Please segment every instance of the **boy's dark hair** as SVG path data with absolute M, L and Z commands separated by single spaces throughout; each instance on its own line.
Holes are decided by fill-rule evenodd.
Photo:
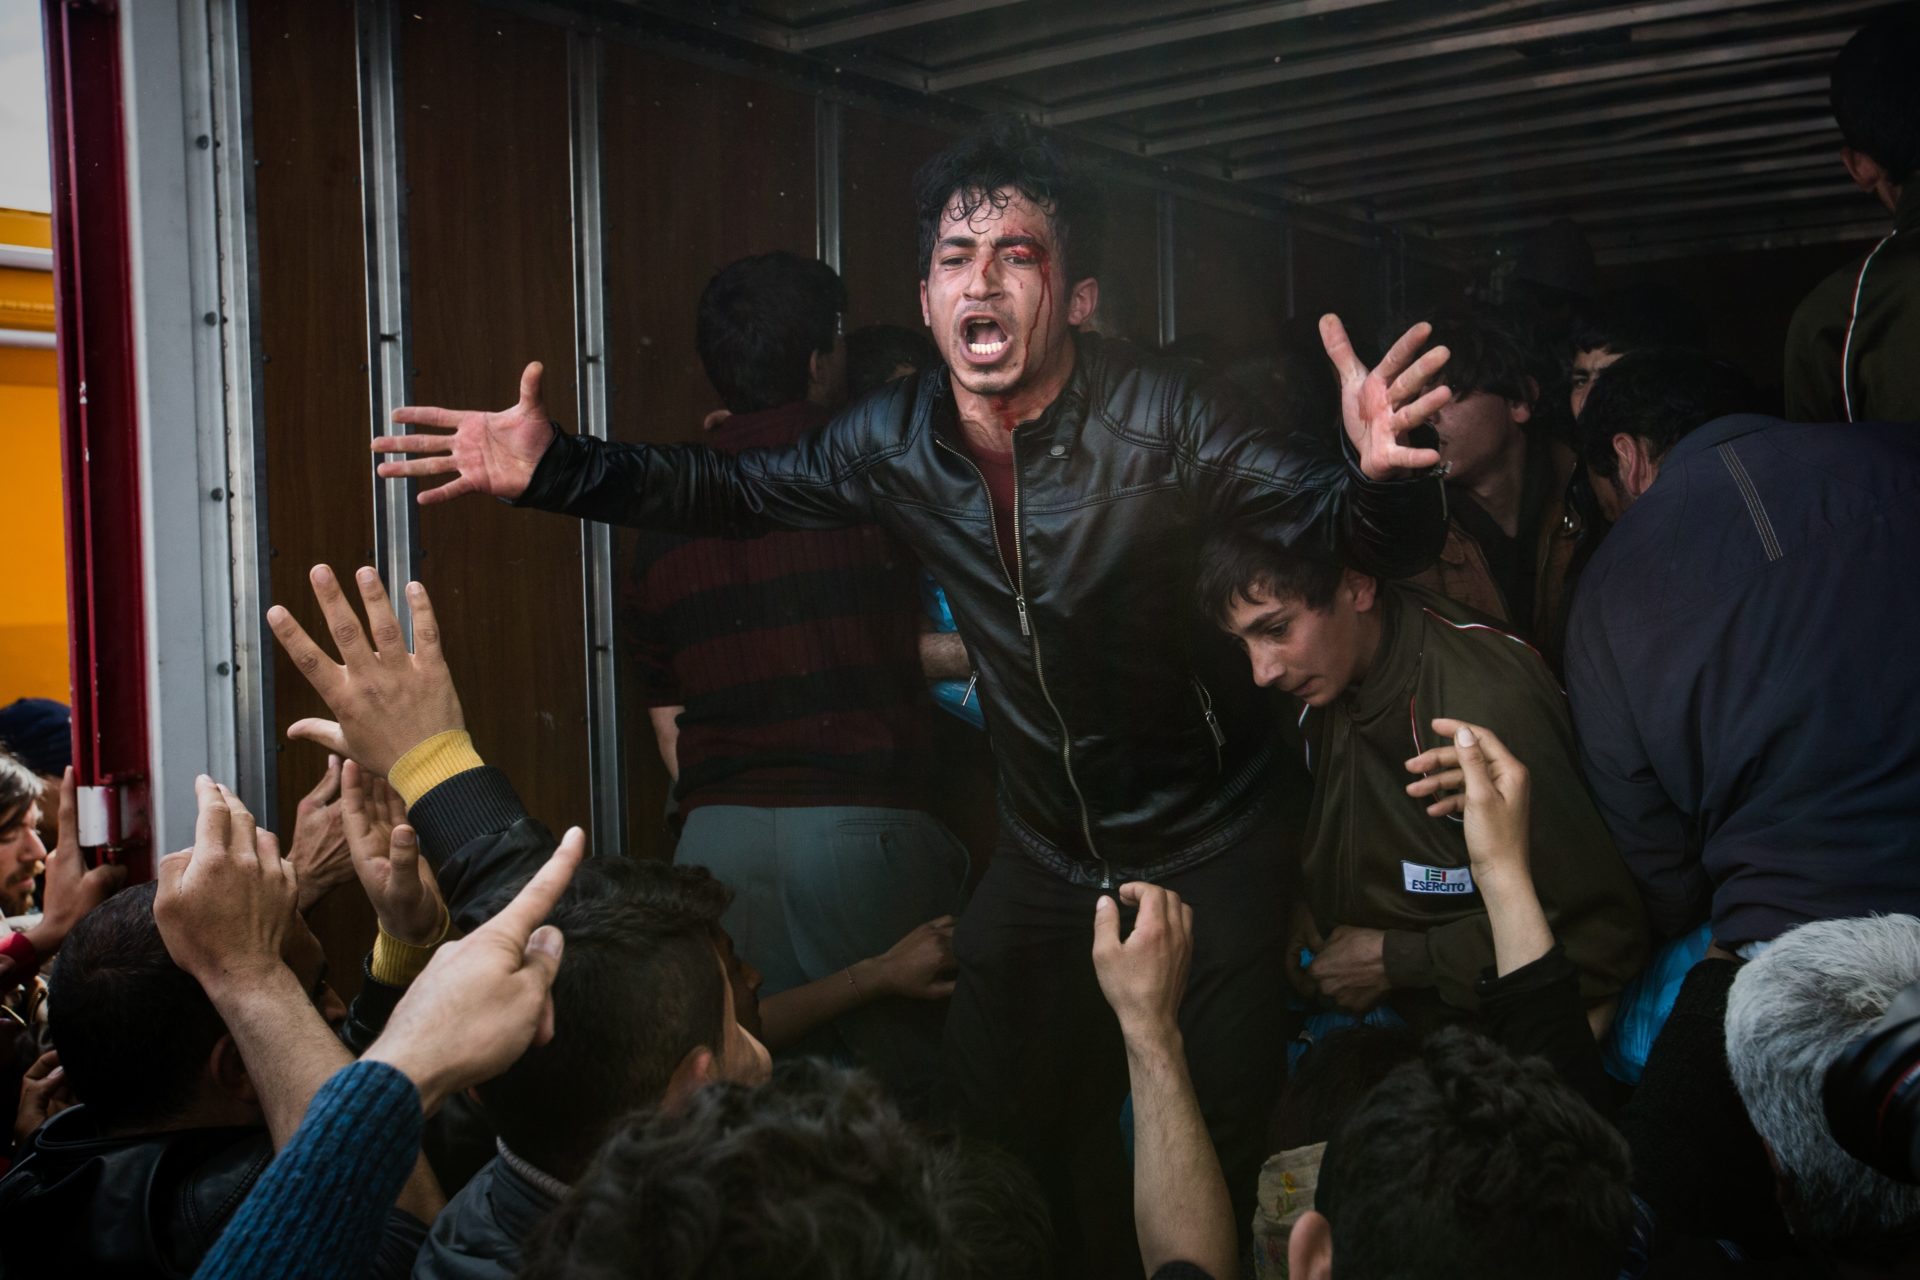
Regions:
M 659 1102 L 674 1071 L 689 1052 L 703 1045 L 718 1051 L 724 1043 L 725 980 L 715 942 L 719 918 L 731 896 L 704 868 L 611 857 L 584 863 L 548 919 L 564 933 L 566 945 L 552 992 L 556 1031 L 549 1043 L 532 1048 L 502 1075 L 480 1087 L 479 1094 L 507 1147 L 538 1168 L 564 1181 L 575 1177 L 623 1115 Z
M 1877 160 L 1893 184 L 1904 184 L 1920 166 L 1920 39 L 1920 5 L 1900 3 L 1876 15 L 1847 41 L 1836 58 L 1831 74 L 1830 97 L 1833 114 L 1847 145 Z
M 805 399 L 809 386 L 809 356 L 832 352 L 846 302 L 846 288 L 837 273 L 823 262 L 780 251 L 738 259 L 715 274 L 702 292 L 697 311 L 696 348 L 708 377 L 730 412 L 755 412 Z
M 724 1083 L 700 1089 L 680 1115 L 645 1113 L 631 1117 L 615 1131 L 531 1243 L 521 1280 L 747 1280 L 776 1275 L 795 1280 L 946 1280 L 943 1216 L 929 1171 L 928 1148 L 868 1075 L 814 1059 L 783 1063 L 763 1088 Z
M 1685 346 L 1701 333 L 1692 306 L 1683 298 L 1667 290 L 1640 290 L 1612 293 L 1581 309 L 1574 317 L 1568 335 L 1568 359 L 1586 352 L 1604 349 L 1618 355 L 1653 346 Z
M 1428 345 L 1446 345 L 1450 355 L 1439 377 L 1453 390 L 1457 400 L 1477 391 L 1532 405 L 1539 399 L 1543 370 L 1522 329 L 1498 311 L 1483 304 L 1462 301 L 1446 303 L 1417 318 L 1430 322 L 1434 328 Z
M 1026 1166 L 997 1149 L 972 1142 L 957 1140 L 932 1147 L 929 1172 L 934 1198 L 943 1219 L 948 1276 L 986 1280 L 1050 1280 L 1054 1273 L 1055 1236 L 1045 1194 Z
M 82 918 L 67 937 L 49 977 L 49 1031 L 67 1079 L 104 1134 L 120 1134 L 155 1129 L 181 1114 L 192 1102 L 209 1056 L 227 1028 L 197 981 L 171 960 L 152 915 L 157 883 L 151 881 L 115 894 Z
M 1538 1058 L 1516 1060 L 1483 1036 L 1451 1027 L 1429 1038 L 1417 1059 L 1393 1071 L 1354 1111 L 1330 1141 L 1320 1168 L 1315 1205 L 1331 1224 L 1334 1254 L 1342 1280 L 1370 1280 L 1417 1275 L 1430 1280 L 1607 1280 L 1619 1273 L 1633 1216 L 1628 1150 L 1623 1139 Z
M 1758 412 L 1762 407 L 1759 394 L 1745 376 L 1731 364 L 1698 351 L 1680 347 L 1651 347 L 1625 354 L 1597 378 L 1578 422 L 1582 457 L 1595 473 L 1610 480 L 1618 475 L 1618 460 L 1611 445 L 1615 435 L 1624 434 L 1646 439 L 1657 462 L 1685 435 L 1716 418 L 1735 413 Z
M 1213 530 L 1203 542 L 1196 568 L 1195 601 L 1203 617 L 1219 626 L 1226 626 L 1234 606 L 1253 602 L 1256 596 L 1271 600 L 1299 599 L 1309 610 L 1320 611 L 1329 607 L 1343 578 L 1344 566 L 1330 557 L 1268 541 L 1238 528 L 1226 527 Z
M 987 206 L 1004 207 L 1007 192 L 1018 192 L 1047 214 L 1068 281 L 1078 281 L 1099 275 L 1104 241 L 1104 205 L 1099 187 L 1075 164 L 1061 143 L 1018 117 L 996 116 L 983 123 L 979 130 L 949 146 L 926 163 L 915 176 L 913 190 L 918 220 L 919 277 L 927 277 L 940 225 L 957 198 L 967 217 Z
M 38 774 L 22 760 L 5 750 L 0 750 L 0 828 L 10 827 L 16 821 L 24 821 L 32 804 L 41 797 L 44 786 Z
M 917 371 L 939 362 L 939 356 L 932 342 L 924 332 L 889 324 L 875 324 L 862 327 L 846 335 L 848 399 L 855 399 L 893 380 L 896 370 L 903 365 Z

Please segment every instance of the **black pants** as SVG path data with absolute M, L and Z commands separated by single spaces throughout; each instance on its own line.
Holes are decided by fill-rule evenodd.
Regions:
M 1124 1276 L 1140 1268 L 1131 1215 L 1131 1179 L 1117 1122 L 1129 1084 L 1117 1019 L 1100 993 L 1091 960 L 1096 889 L 1075 885 L 1035 864 L 1003 832 L 991 864 L 962 916 L 954 939 L 959 975 L 946 1026 L 944 1102 L 947 1118 L 960 1132 L 994 1142 L 1029 1165 L 1047 1193 L 1060 1248 L 1061 1275 Z M 1180 1017 L 1190 1074 L 1223 1166 L 1240 1231 L 1248 1232 L 1269 1111 L 1284 1080 L 1286 1043 L 1291 1036 L 1283 968 L 1287 839 L 1276 826 L 1264 825 L 1223 853 L 1159 881 L 1193 907 L 1195 952 Z

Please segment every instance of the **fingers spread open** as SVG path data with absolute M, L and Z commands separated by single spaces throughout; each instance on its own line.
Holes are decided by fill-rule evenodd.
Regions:
M 368 653 L 365 635 L 330 566 L 322 564 L 310 569 L 310 581 L 342 660 L 350 669 Z
M 315 643 L 286 607 L 275 605 L 267 612 L 267 622 L 280 645 L 313 688 L 325 698 L 344 674 L 342 668 Z
M 535 361 L 529 363 L 524 370 L 520 381 L 519 406 L 524 409 L 539 410 L 541 405 L 541 384 L 543 373 L 543 366 L 541 362 Z
M 458 472 L 461 465 L 449 454 L 437 454 L 428 456 L 410 458 L 400 461 L 385 461 L 378 464 L 376 471 L 383 478 L 423 477 Z
M 348 750 L 344 734 L 336 721 L 317 718 L 305 718 L 290 725 L 286 733 L 289 739 L 313 742 L 334 753 L 343 754 Z
M 1358 381 L 1366 376 L 1365 366 L 1355 353 L 1344 325 L 1337 315 L 1329 313 L 1320 318 L 1319 329 L 1325 351 L 1343 381 Z
M 401 406 L 392 412 L 391 421 L 397 424 L 450 429 L 457 428 L 465 411 L 429 406 Z M 414 450 L 433 446 L 410 443 L 418 441 L 445 441 L 447 437 L 411 435 L 399 437 L 388 436 L 376 439 L 373 444 L 376 451 Z
M 437 618 L 427 589 L 418 581 L 410 581 L 405 588 L 412 618 L 416 658 L 429 660 L 444 665 L 444 658 L 441 647 L 441 637 L 437 624 Z
M 1407 369 L 1394 378 L 1389 388 L 1390 399 L 1397 404 L 1413 397 L 1431 382 L 1447 362 L 1450 355 L 1448 348 L 1442 346 L 1432 348 L 1423 354 Z
M 364 566 L 356 572 L 356 580 L 368 620 L 369 630 L 378 653 L 386 655 L 403 653 L 405 649 L 403 632 L 385 588 L 376 569 L 370 566 Z
M 1451 388 L 1441 385 L 1432 388 L 1396 412 L 1393 419 L 1395 430 L 1400 431 L 1410 430 L 1427 422 L 1453 398 Z
M 1411 363 L 1431 336 L 1432 326 L 1424 321 L 1412 326 L 1393 344 L 1374 371 L 1379 376 L 1390 383 Z
M 478 486 L 472 479 L 463 474 L 448 483 L 435 488 L 421 490 L 416 498 L 420 505 L 432 505 L 451 500 L 467 493 L 478 491 Z

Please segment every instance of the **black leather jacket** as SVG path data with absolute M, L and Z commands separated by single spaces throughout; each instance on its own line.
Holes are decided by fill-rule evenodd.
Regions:
M 1017 573 L 1004 569 L 984 479 L 964 446 L 944 367 L 878 390 L 790 448 L 733 454 L 697 445 L 647 447 L 558 434 L 518 504 L 616 524 L 749 538 L 776 528 L 822 528 L 877 521 L 914 549 L 947 593 L 976 672 L 998 767 L 1003 810 L 1028 850 L 1071 878 L 1094 882 L 1175 871 L 1238 839 L 1268 780 L 1274 718 L 1254 698 L 1246 664 L 1196 612 L 1190 599 L 1197 544 L 1213 523 L 1231 521 L 1293 545 L 1310 540 L 1386 577 L 1414 573 L 1436 556 L 1446 529 L 1439 481 L 1372 483 L 1336 452 L 1267 426 L 1246 398 L 1187 363 L 1148 359 L 1128 347 L 1081 336 L 1073 379 L 1044 415 L 1015 429 Z

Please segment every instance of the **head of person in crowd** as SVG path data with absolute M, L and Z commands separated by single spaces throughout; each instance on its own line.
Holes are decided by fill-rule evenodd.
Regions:
M 1581 452 L 1595 495 L 1607 519 L 1613 522 L 1654 483 L 1665 455 L 1684 435 L 1722 416 L 1758 411 L 1761 398 L 1748 379 L 1729 363 L 1689 348 L 1650 347 L 1627 354 L 1608 366 L 1605 376 L 1595 382 L 1579 419 Z
M 1849 1042 L 1872 1028 L 1903 989 L 1920 980 L 1920 920 L 1906 914 L 1813 922 L 1788 931 L 1738 972 L 1729 994 L 1725 1028 L 1728 1066 L 1750 1118 L 1769 1151 L 1781 1204 L 1797 1240 L 1811 1249 L 1845 1256 L 1851 1249 L 1880 1247 L 1905 1235 L 1904 1264 L 1911 1267 L 1920 1249 L 1920 1186 L 1896 1182 L 1843 1151 L 1831 1132 L 1822 1101 L 1827 1070 Z
M 1376 580 L 1312 550 L 1275 545 L 1238 529 L 1222 528 L 1209 536 L 1197 561 L 1196 601 L 1202 614 L 1235 639 L 1248 656 L 1256 684 L 1276 688 L 1310 705 L 1326 706 L 1363 679 L 1378 652 L 1382 631 Z
M 1264 411 L 1267 423 L 1280 431 L 1309 433 L 1322 439 L 1326 446 L 1337 450 L 1340 420 L 1340 384 L 1320 342 L 1316 322 L 1303 319 L 1283 324 L 1279 338 L 1270 348 L 1232 361 L 1224 366 L 1220 376 L 1246 394 Z
M 914 179 L 923 316 L 960 392 L 998 406 L 1009 430 L 1026 411 L 1039 412 L 1063 387 L 1076 359 L 1071 332 L 1096 311 L 1103 242 L 1103 206 L 1099 190 L 1053 137 L 1014 117 L 997 117 L 928 161 Z
M 676 1116 L 657 1111 L 632 1116 L 616 1129 L 530 1246 L 522 1276 L 530 1280 L 784 1276 L 799 1280 L 876 1276 L 926 1280 L 951 1276 L 944 1259 L 948 1227 L 926 1143 L 865 1074 L 809 1058 L 784 1064 L 762 1089 L 725 1084 L 699 1091 Z
M 552 994 L 556 1034 L 477 1091 L 507 1148 L 538 1169 L 565 1182 L 576 1177 L 621 1117 L 647 1106 L 678 1110 L 704 1085 L 721 1079 L 755 1084 L 767 1077 L 767 1051 L 739 1023 L 720 947 L 719 918 L 730 899 L 729 890 L 704 869 L 609 857 L 583 865 L 549 918 L 567 940 Z
M 1482 304 L 1459 302 L 1436 308 L 1424 317 L 1433 325 L 1431 344 L 1446 346 L 1451 353 L 1442 375 L 1454 396 L 1430 421 L 1450 484 L 1471 489 L 1505 468 L 1518 468 L 1526 453 L 1528 424 L 1534 419 L 1541 386 L 1533 355 L 1523 334 L 1500 313 Z
M 1679 296 L 1663 290 L 1612 293 L 1581 312 L 1572 322 L 1569 334 L 1571 412 L 1577 419 L 1600 372 L 1630 352 L 1653 346 L 1685 346 L 1701 333 L 1694 320 L 1691 307 Z
M 1622 1137 L 1538 1058 L 1518 1060 L 1479 1035 L 1454 1027 L 1430 1037 L 1415 1060 L 1396 1069 L 1351 1113 L 1329 1142 L 1320 1167 L 1314 1207 L 1295 1224 L 1289 1242 L 1290 1275 L 1299 1280 L 1354 1280 L 1416 1276 L 1442 1280 L 1613 1280 L 1625 1257 L 1633 1216 L 1628 1149 Z
M 40 778 L 47 794 L 56 791 L 66 768 L 72 764 L 71 714 L 67 705 L 52 699 L 29 697 L 18 699 L 0 710 L 0 750 L 12 755 Z M 42 839 L 51 849 L 57 838 L 55 805 L 42 805 L 40 833 Z
M 1280 1152 L 1328 1141 L 1341 1123 L 1375 1087 L 1397 1068 L 1419 1056 L 1420 1037 L 1408 1027 L 1359 1024 L 1337 1030 L 1312 1044 L 1289 1079 L 1274 1112 L 1269 1131 L 1269 1150 Z
M 264 1122 L 260 1102 L 235 1042 L 197 980 L 173 963 L 154 919 L 155 881 L 116 894 L 82 918 L 68 935 L 49 979 L 49 1031 L 67 1079 L 101 1136 L 124 1136 L 163 1130 L 258 1125 Z M 324 1019 L 335 1027 L 346 1019 L 346 1006 L 327 983 L 327 966 L 320 943 L 297 915 L 289 926 L 283 956 Z
M 42 871 L 48 850 L 41 834 L 43 810 L 42 796 L 48 792 L 44 780 L 26 764 L 7 751 L 0 751 L 0 911 L 9 916 L 23 915 L 33 907 L 35 879 Z
M 1050 1280 L 1054 1272 L 1055 1235 L 1044 1192 L 1031 1172 L 1011 1156 L 985 1145 L 960 1139 L 931 1143 L 928 1176 L 943 1219 L 948 1276 L 1000 1280 Z
M 759 412 L 802 401 L 837 409 L 847 395 L 846 349 L 841 335 L 846 299 L 845 285 L 833 269 L 820 261 L 778 251 L 739 259 L 718 271 L 703 290 L 697 310 L 696 348 L 709 379 L 732 414 Z
M 1857 187 L 1875 197 L 1891 213 L 1920 162 L 1920 74 L 1920 8 L 1908 2 L 1889 6 L 1855 33 L 1842 48 L 1831 71 L 1830 102 L 1843 139 L 1842 161 Z
M 845 338 L 848 398 L 856 399 L 877 388 L 939 363 L 939 356 L 926 334 L 899 325 L 875 324 L 861 327 L 847 334 Z

